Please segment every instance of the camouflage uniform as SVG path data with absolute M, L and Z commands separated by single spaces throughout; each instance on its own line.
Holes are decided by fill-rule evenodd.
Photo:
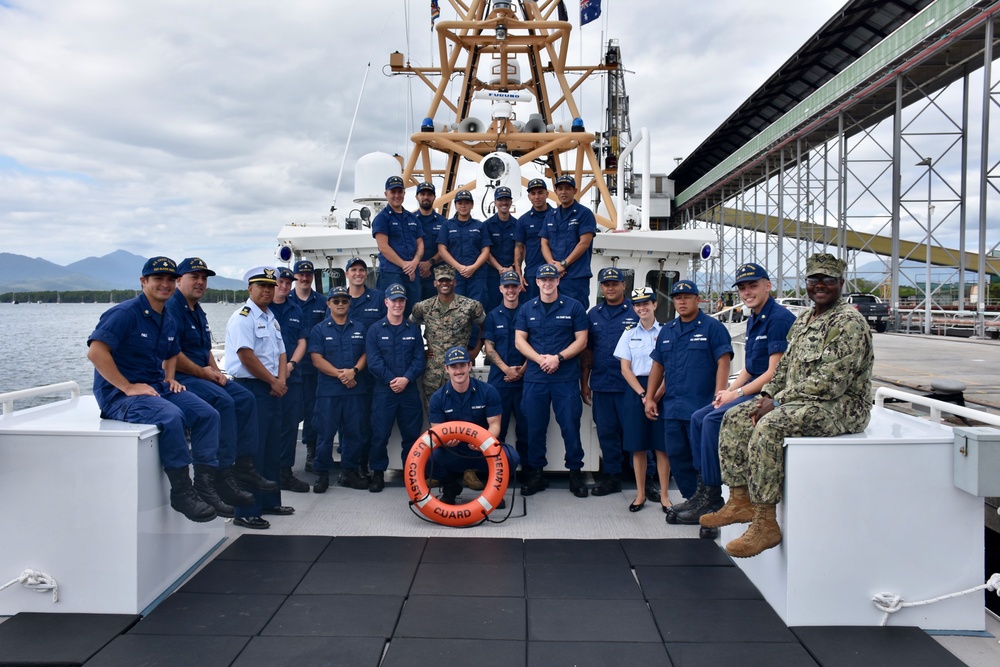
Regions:
M 871 402 L 871 376 L 874 358 L 871 333 L 868 323 L 852 306 L 840 300 L 828 311 L 810 323 L 811 310 L 798 317 L 788 333 L 789 348 L 777 366 L 773 380 L 762 389 L 761 394 L 775 398 L 776 407 L 753 425 L 749 415 L 757 407 L 757 400 L 743 403 L 726 412 L 723 420 L 719 446 L 723 480 L 730 487 L 749 486 L 751 503 L 774 504 L 780 501 L 784 475 L 783 445 L 785 438 L 804 436 L 833 436 L 864 431 L 870 418 Z
M 425 400 L 437 390 L 447 383 L 448 377 L 444 364 L 445 354 L 448 349 L 455 346 L 467 346 L 471 333 L 473 324 L 482 324 L 486 318 L 482 304 L 473 299 L 456 294 L 450 304 L 442 304 L 437 296 L 421 301 L 415 305 L 411 317 L 412 321 L 420 325 L 424 325 L 424 336 L 430 356 L 423 378 Z

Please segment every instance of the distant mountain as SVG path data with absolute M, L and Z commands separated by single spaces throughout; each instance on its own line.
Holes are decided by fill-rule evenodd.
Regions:
M 147 258 L 120 249 L 101 257 L 89 257 L 65 266 L 60 266 L 42 258 L 34 258 L 8 253 L 0 253 L 0 292 L 54 291 L 136 289 L 139 283 L 138 277 Z M 217 276 L 209 279 L 209 287 L 217 289 L 241 290 L 246 288 L 242 281 Z
M 926 263 L 907 259 L 899 261 L 902 273 L 900 284 L 904 286 L 924 285 L 925 279 Z M 876 260 L 857 267 L 857 272 L 850 272 L 853 277 L 879 282 L 888 274 L 887 264 Z M 931 265 L 931 283 L 956 283 L 958 279 L 958 269 Z M 973 283 L 977 280 L 977 272 L 967 270 L 965 280 L 966 284 Z

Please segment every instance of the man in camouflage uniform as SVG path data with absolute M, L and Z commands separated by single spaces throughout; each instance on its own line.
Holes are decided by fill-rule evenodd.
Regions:
M 450 347 L 469 345 L 473 325 L 483 325 L 485 314 L 482 304 L 474 299 L 455 294 L 454 289 L 455 270 L 447 264 L 440 264 L 434 268 L 436 296 L 419 302 L 414 306 L 411 319 L 414 323 L 424 326 L 428 363 L 423 378 L 425 411 L 430 396 L 449 381 L 444 363 L 445 353 Z M 481 342 L 477 340 L 470 346 L 470 358 L 474 359 L 481 346 Z
M 871 406 L 871 376 L 874 359 L 871 333 L 867 322 L 855 309 L 841 299 L 846 263 L 829 254 L 813 254 L 806 262 L 806 291 L 815 306 L 796 319 L 788 334 L 789 347 L 777 366 L 773 379 L 760 391 L 758 400 L 744 403 L 726 412 L 723 420 L 719 444 L 723 480 L 730 488 L 730 498 L 721 510 L 701 517 L 700 524 L 706 527 L 719 527 L 736 523 L 752 523 L 744 535 L 726 545 L 727 552 L 734 557 L 750 557 L 781 543 L 781 533 L 775 518 L 775 506 L 780 501 L 784 478 L 783 444 L 786 437 L 832 436 L 863 431 L 869 422 Z

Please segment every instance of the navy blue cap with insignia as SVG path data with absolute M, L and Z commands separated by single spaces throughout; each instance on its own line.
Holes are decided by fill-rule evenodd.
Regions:
M 250 285 L 254 284 L 271 285 L 275 285 L 277 281 L 277 269 L 269 266 L 258 266 L 247 271 L 244 276 L 244 281 Z
M 295 281 L 294 280 L 294 274 L 292 270 L 286 267 L 278 267 L 278 277 L 279 279 L 283 278 Z
M 153 275 L 169 275 L 178 276 L 177 267 L 175 261 L 165 256 L 151 257 L 146 261 L 142 270 L 142 277 Z
M 527 191 L 529 192 L 537 188 L 540 188 L 546 190 L 548 189 L 547 184 L 543 179 L 539 178 L 530 179 L 527 185 Z
M 514 271 L 505 271 L 500 276 L 500 286 L 511 285 L 520 285 L 521 281 L 519 275 Z
M 504 198 L 512 199 L 512 193 L 510 188 L 505 186 L 500 186 L 495 189 L 494 195 L 494 199 L 496 200 Z
M 635 304 L 656 300 L 655 296 L 655 292 L 651 287 L 645 286 L 647 287 L 638 288 L 634 289 L 631 294 L 631 301 Z
M 747 263 L 739 266 L 736 271 L 733 286 L 737 286 L 743 282 L 752 281 L 760 279 L 769 280 L 769 276 L 764 268 L 757 264 L 753 263 Z
M 349 289 L 345 286 L 337 286 L 330 289 L 327 295 L 327 300 L 332 299 L 336 297 L 345 297 L 350 298 L 350 294 Z
M 367 270 L 367 265 L 364 259 L 360 257 L 351 257 L 347 262 L 345 266 L 345 271 L 349 270 L 353 266 L 358 264 L 362 265 Z
M 314 273 L 314 266 L 312 262 L 307 260 L 300 260 L 295 263 L 293 270 L 295 274 L 306 273 Z
M 394 283 L 389 285 L 385 293 L 385 298 L 390 300 L 401 299 L 399 298 L 406 299 L 406 291 L 403 285 L 398 283 Z
M 459 202 L 463 201 L 474 202 L 474 199 L 470 191 L 466 190 L 459 190 L 455 196 L 454 201 Z
M 696 284 L 689 280 L 681 280 L 675 283 L 670 293 L 671 297 L 682 294 L 692 294 L 696 296 L 700 294 L 699 290 Z
M 614 267 L 608 267 L 601 270 L 599 274 L 599 283 L 615 281 L 616 282 L 624 282 L 624 274 L 618 269 Z
M 455 346 L 448 349 L 445 355 L 445 362 L 444 360 L 445 366 L 462 363 L 471 363 L 471 361 L 468 350 L 463 346 Z
M 390 176 L 386 181 L 385 186 L 385 190 L 387 191 L 395 189 L 405 189 L 405 185 L 403 179 L 399 176 Z
M 213 276 L 217 275 L 215 271 L 210 270 L 201 258 L 194 257 L 192 258 L 186 258 L 181 261 L 177 268 L 177 273 L 180 275 L 196 272 L 204 272 L 208 276 Z
M 417 185 L 416 192 L 418 194 L 424 191 L 428 191 L 436 195 L 436 189 L 435 185 L 431 182 L 422 182 Z
M 536 272 L 536 278 L 558 278 L 559 273 L 557 267 L 551 264 L 541 264 Z
M 575 179 L 572 175 L 566 174 L 558 176 L 555 182 L 556 187 L 561 184 L 569 184 L 571 187 L 576 188 L 576 184 Z

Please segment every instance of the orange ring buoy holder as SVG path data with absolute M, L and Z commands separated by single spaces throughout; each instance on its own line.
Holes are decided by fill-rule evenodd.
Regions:
M 510 475 L 509 463 L 501 445 L 486 428 L 464 421 L 447 422 L 425 432 L 414 443 L 407 457 L 405 468 L 405 484 L 412 504 L 427 519 L 446 526 L 461 527 L 473 525 L 484 521 L 502 500 L 508 487 Z M 432 494 L 426 480 L 426 467 L 435 447 L 442 447 L 445 440 L 456 440 L 476 446 L 486 458 L 488 465 L 488 479 L 482 492 L 476 499 L 457 505 L 446 504 Z

